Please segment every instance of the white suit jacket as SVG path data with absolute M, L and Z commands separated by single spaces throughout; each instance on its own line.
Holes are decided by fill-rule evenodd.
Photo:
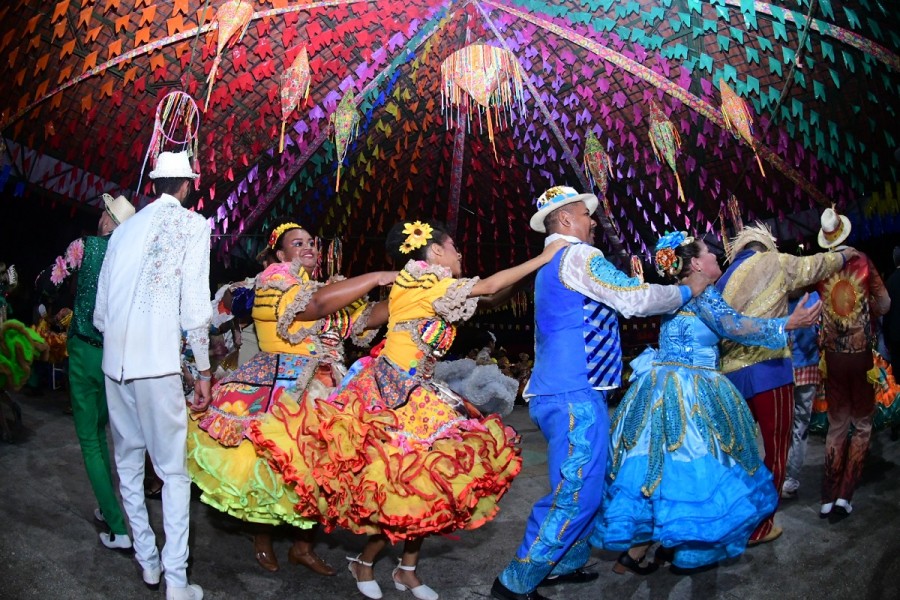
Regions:
M 165 194 L 116 228 L 112 236 L 99 278 L 94 324 L 104 335 L 103 372 L 116 382 L 181 373 L 182 330 L 186 332 L 199 370 L 209 369 L 208 340 L 212 312 L 209 299 L 210 227 L 203 217 L 182 207 L 176 198 Z

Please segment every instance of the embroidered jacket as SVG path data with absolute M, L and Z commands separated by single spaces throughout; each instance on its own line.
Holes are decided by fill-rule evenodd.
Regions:
M 577 243 L 562 250 L 547 264 L 538 271 L 535 286 L 535 365 L 525 391 L 525 396 L 548 395 L 574 391 L 592 387 L 599 390 L 620 386 L 622 361 L 617 312 L 627 317 L 673 312 L 691 298 L 690 289 L 685 286 L 665 286 L 645 284 L 620 272 L 605 259 L 601 251 L 574 238 L 565 237 Z M 546 243 L 563 236 L 555 234 L 547 237 Z
M 114 230 L 100 274 L 93 324 L 104 334 L 103 372 L 115 381 L 162 376 L 181 372 L 181 348 L 182 330 L 186 331 L 199 371 L 210 367 L 208 352 L 211 314 L 209 283 L 210 249 L 210 228 L 205 218 L 182 207 L 176 198 L 165 194 Z

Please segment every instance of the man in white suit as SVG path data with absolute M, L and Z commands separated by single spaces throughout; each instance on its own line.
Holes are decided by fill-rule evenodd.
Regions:
M 161 153 L 154 171 L 149 174 L 160 197 L 122 225 L 113 233 L 100 276 L 93 324 L 104 334 L 103 367 L 120 489 L 132 534 L 136 557 L 141 566 L 144 583 L 154 589 L 159 585 L 161 570 L 165 571 L 167 600 L 200 600 L 203 596 L 202 587 L 187 582 L 190 483 L 185 456 L 187 426 L 181 377 L 181 331 L 186 331 L 200 375 L 195 385 L 195 408 L 204 410 L 210 400 L 210 376 L 208 350 L 208 331 L 211 314 L 209 290 L 210 230 L 206 219 L 182 206 L 197 175 L 192 170 L 186 153 Z M 143 487 L 145 449 L 164 483 L 162 494 L 165 541 L 161 557 L 148 518 Z

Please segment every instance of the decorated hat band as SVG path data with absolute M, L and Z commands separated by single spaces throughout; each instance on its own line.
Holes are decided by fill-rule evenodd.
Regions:
M 293 222 L 289 222 L 278 226 L 272 232 L 268 241 L 267 247 L 272 250 L 275 250 L 275 245 L 279 239 L 286 231 L 294 229 L 304 229 L 301 225 Z
M 822 233 L 824 238 L 830 243 L 835 241 L 842 235 L 843 231 L 843 222 L 838 219 L 836 228 L 830 231 L 826 231 L 823 226 Z

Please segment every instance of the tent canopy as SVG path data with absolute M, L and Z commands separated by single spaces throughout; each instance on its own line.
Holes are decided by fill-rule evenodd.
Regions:
M 269 229 L 280 220 L 291 218 L 325 237 L 343 239 L 346 270 L 354 272 L 383 265 L 383 234 L 397 220 L 431 218 L 447 221 L 461 243 L 468 271 L 489 272 L 527 258 L 537 244 L 528 242 L 528 223 L 536 197 L 553 184 L 598 192 L 583 159 L 591 133 L 611 163 L 599 245 L 614 255 L 649 257 L 654 241 L 666 230 L 683 229 L 713 238 L 732 225 L 730 206 L 744 219 L 773 218 L 783 223 L 809 208 L 846 205 L 877 193 L 887 198 L 896 182 L 900 32 L 896 10 L 877 0 L 711 0 L 566 0 L 336 0 L 321 2 L 250 0 L 246 33 L 229 36 L 211 87 L 206 81 L 226 31 L 219 26 L 226 1 L 64 0 L 57 2 L 14 0 L 0 8 L 0 72 L 6 92 L 0 102 L 4 163 L 0 183 L 23 195 L 36 185 L 75 201 L 96 204 L 102 191 L 144 199 L 149 193 L 146 176 L 137 190 L 159 100 L 175 89 L 193 95 L 201 111 L 198 137 L 201 211 L 210 218 L 219 257 L 253 255 Z M 508 50 L 522 69 L 522 104 L 493 112 L 493 148 L 484 113 L 469 107 L 469 127 L 445 98 L 440 66 L 450 55 L 472 43 Z M 281 75 L 305 47 L 311 72 L 310 96 L 287 119 L 284 151 L 278 149 L 281 126 Z M 347 94 L 360 115 L 355 137 L 349 141 L 337 191 L 338 154 L 329 118 Z M 745 138 L 731 132 L 722 109 L 722 81 L 743 101 L 753 129 Z

